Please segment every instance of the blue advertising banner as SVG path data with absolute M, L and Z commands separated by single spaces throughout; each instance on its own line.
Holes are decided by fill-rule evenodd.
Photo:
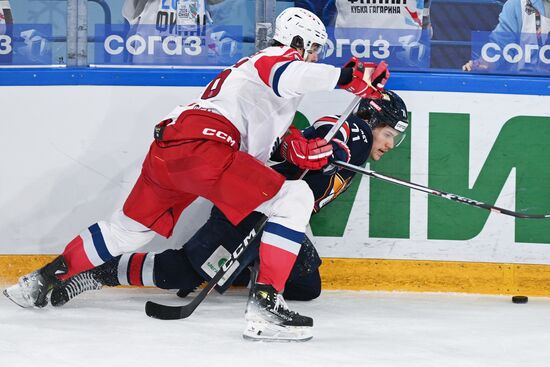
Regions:
M 48 24 L 12 24 L 8 25 L 3 25 L 0 35 L 0 65 L 4 66 L 17 65 L 50 65 L 53 63 L 51 46 L 52 42 L 52 26 Z
M 139 65 L 150 66 L 154 65 L 167 66 L 222 66 L 234 64 L 243 56 L 242 48 L 243 44 L 242 27 L 238 26 L 182 26 L 174 24 L 168 27 L 161 29 L 153 25 L 140 25 L 129 27 L 122 25 L 102 25 L 96 25 L 95 32 L 96 41 L 93 63 L 100 65 Z
M 378 29 L 356 28 L 328 28 L 329 39 L 325 48 L 323 62 L 338 66 L 342 65 L 353 56 L 365 61 L 376 62 L 385 61 L 393 67 L 402 70 L 409 70 L 430 69 L 430 35 L 428 31 L 399 29 Z
M 472 32 L 472 58 L 473 62 L 472 71 L 497 73 L 550 75 L 550 34 L 524 33 L 519 34 L 515 33 L 491 32 Z

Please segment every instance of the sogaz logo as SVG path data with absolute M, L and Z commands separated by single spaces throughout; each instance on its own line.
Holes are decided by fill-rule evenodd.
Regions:
M 138 34 L 132 35 L 125 40 L 121 35 L 111 34 L 105 38 L 104 45 L 104 51 L 110 55 L 120 55 L 125 50 L 132 55 L 136 56 L 143 55 L 154 55 L 162 51 L 162 54 L 170 56 L 180 56 L 185 54 L 191 56 L 195 56 L 200 55 L 203 51 L 201 46 L 202 42 L 201 38 L 197 36 L 192 36 L 186 37 L 171 35 L 164 37 L 157 35 L 142 36 Z
M 326 49 L 324 55 L 325 59 L 334 55 L 339 58 L 343 57 L 345 49 L 349 48 L 353 57 L 354 56 L 360 58 L 368 58 L 373 57 L 380 60 L 387 59 L 390 55 L 390 41 L 383 39 L 376 39 L 372 41 L 368 39 L 354 39 L 338 38 L 334 40 L 328 39 L 325 47 Z

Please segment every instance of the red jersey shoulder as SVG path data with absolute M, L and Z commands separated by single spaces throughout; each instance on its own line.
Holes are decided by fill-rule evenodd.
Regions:
M 303 59 L 296 49 L 284 46 L 274 46 L 258 53 L 258 59 L 254 62 L 254 66 L 257 70 L 259 76 L 264 83 L 268 86 L 272 86 L 271 79 L 276 70 L 286 64 L 293 61 L 303 61 Z

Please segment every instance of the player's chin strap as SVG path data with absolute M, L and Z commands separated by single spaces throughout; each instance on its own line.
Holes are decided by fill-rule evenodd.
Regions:
M 333 161 L 332 164 L 351 171 L 373 177 L 384 181 L 403 186 L 437 196 L 450 200 L 485 209 L 518 218 L 529 219 L 539 219 L 550 218 L 550 214 L 531 214 L 521 213 L 494 206 L 475 200 L 442 191 L 437 190 L 417 184 L 381 174 L 374 171 L 357 166 L 341 161 Z
M 331 141 L 346 121 L 347 117 L 351 114 L 360 102 L 362 98 L 359 96 L 355 96 L 352 101 L 340 116 L 339 118 L 333 126 L 325 136 L 324 138 L 327 142 Z M 303 179 L 309 170 L 305 169 L 302 173 L 299 179 Z

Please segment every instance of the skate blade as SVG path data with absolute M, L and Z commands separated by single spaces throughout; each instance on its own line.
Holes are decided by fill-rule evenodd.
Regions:
M 23 308 L 33 308 L 35 304 L 29 303 L 29 301 L 24 297 L 23 296 L 20 286 L 16 284 L 4 290 L 3 293 L 6 297 L 14 303 Z
M 313 336 L 312 333 L 312 327 L 303 327 L 283 326 L 275 324 L 267 323 L 251 322 L 249 321 L 245 330 L 243 333 L 243 339 L 251 341 L 278 342 L 303 342 L 311 340 Z

